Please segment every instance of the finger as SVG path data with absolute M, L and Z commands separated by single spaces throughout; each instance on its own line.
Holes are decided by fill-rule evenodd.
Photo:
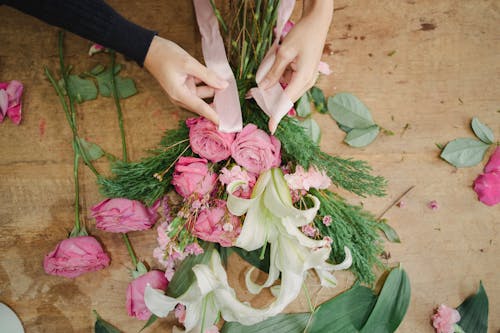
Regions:
M 224 89 L 228 86 L 228 82 L 218 76 L 214 72 L 195 60 L 193 60 L 188 66 L 187 70 L 189 74 L 194 76 L 208 85 L 218 89 Z
M 218 125 L 218 116 L 214 109 L 213 109 L 205 102 L 200 98 L 187 90 L 183 89 L 178 92 L 178 96 L 177 101 L 180 105 L 191 111 L 196 113 L 208 119 Z
M 277 52 L 275 60 L 271 68 L 265 77 L 260 84 L 263 89 L 267 89 L 279 82 L 278 81 L 283 74 L 286 68 L 293 60 L 296 56 L 291 52 L 285 49 L 281 48 Z
M 300 72 L 295 72 L 286 89 L 285 88 L 285 92 L 290 99 L 294 102 L 298 100 L 309 88 L 309 81 L 308 74 L 302 71 L 298 71 Z
M 197 86 L 196 89 L 196 95 L 201 98 L 209 98 L 213 97 L 215 93 L 215 89 L 213 87 L 207 86 Z

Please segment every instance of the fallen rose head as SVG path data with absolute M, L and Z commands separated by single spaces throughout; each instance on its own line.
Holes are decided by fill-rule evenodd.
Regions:
M 137 231 L 149 229 L 154 225 L 158 218 L 157 209 L 161 201 L 157 201 L 152 207 L 147 207 L 138 201 L 122 198 L 114 198 L 112 199 L 107 199 L 96 205 L 91 208 L 91 215 L 96 221 L 96 227 L 101 230 L 118 233 L 125 233 L 131 231 Z
M 443 304 L 440 305 L 435 314 L 431 317 L 433 326 L 437 333 L 454 333 L 454 324 L 460 321 L 460 315 L 458 311 Z
M 216 184 L 217 180 L 217 175 L 208 170 L 208 162 L 205 158 L 185 157 L 181 157 L 175 165 L 175 171 L 173 177 L 172 184 L 175 188 L 178 194 L 185 198 L 187 198 L 194 193 L 196 193 L 202 196 L 211 192 Z
M 151 313 L 146 306 L 144 300 L 144 291 L 148 283 L 152 288 L 164 290 L 168 287 L 168 282 L 163 271 L 153 270 L 145 274 L 140 276 L 134 280 L 128 285 L 126 297 L 126 305 L 128 316 L 135 317 L 140 320 L 148 320 L 151 315 Z
M 227 159 L 231 154 L 231 145 L 234 140 L 235 134 L 231 133 L 226 133 L 220 132 L 215 124 L 209 120 L 201 117 L 199 118 L 190 118 L 185 121 L 189 129 L 189 135 L 190 145 L 193 152 L 214 163 Z
M 269 136 L 265 131 L 258 129 L 254 124 L 247 124 L 237 136 L 231 147 L 231 155 L 236 162 L 250 172 L 258 175 L 263 172 L 268 170 L 273 167 L 278 167 L 281 162 L 281 157 L 280 153 L 281 145 L 280 141 L 273 136 Z
M 211 242 L 216 242 L 225 247 L 231 247 L 241 231 L 241 222 L 239 218 L 229 213 L 226 207 L 226 202 L 222 200 L 217 200 L 214 207 L 204 209 L 199 213 L 192 232 L 195 237 Z
M 108 266 L 110 261 L 109 257 L 103 250 L 101 245 L 94 237 L 88 236 L 81 236 L 66 239 L 61 241 L 52 252 L 45 256 L 43 264 L 44 269 L 47 274 L 61 276 L 69 278 L 73 278 L 85 273 L 99 270 Z
M 500 171 L 487 172 L 489 173 L 482 174 L 477 177 L 474 182 L 474 190 L 477 194 L 480 201 L 489 206 L 494 206 L 500 202 Z
M 20 125 L 21 119 L 22 105 L 21 98 L 24 88 L 22 83 L 16 80 L 13 80 L 9 82 L 0 82 L 0 122 L 2 122 L 5 116 L 8 116 L 16 125 Z
M 498 146 L 493 153 L 490 158 L 484 169 L 485 174 L 486 173 L 495 172 L 500 172 L 500 146 Z

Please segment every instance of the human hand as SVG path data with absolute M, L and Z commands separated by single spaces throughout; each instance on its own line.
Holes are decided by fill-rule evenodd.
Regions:
M 259 85 L 264 89 L 268 89 L 277 83 L 283 77 L 287 84 L 285 92 L 290 99 L 294 102 L 300 98 L 304 93 L 314 85 L 317 77 L 318 67 L 331 21 L 333 12 L 333 1 L 317 0 L 304 0 L 304 8 L 302 17 L 299 21 L 284 38 L 280 45 L 276 55 L 275 61 L 271 68 Z
M 216 113 L 202 98 L 213 97 L 216 89 L 225 89 L 229 83 L 220 78 L 212 71 L 200 63 L 179 46 L 173 42 L 158 36 L 154 36 L 144 62 L 144 65 L 160 84 L 174 104 L 178 105 L 196 113 L 218 124 L 218 117 Z

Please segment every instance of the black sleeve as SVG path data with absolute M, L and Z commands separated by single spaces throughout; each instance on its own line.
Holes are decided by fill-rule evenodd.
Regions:
M 25 13 L 38 18 L 45 22 L 65 29 L 94 42 L 115 50 L 134 60 L 141 66 L 142 66 L 151 42 L 156 32 L 143 28 L 127 20 L 119 14 L 102 0 L 0 0 L 0 1 Z

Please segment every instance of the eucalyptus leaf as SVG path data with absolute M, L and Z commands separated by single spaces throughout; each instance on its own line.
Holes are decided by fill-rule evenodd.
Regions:
M 264 257 L 262 260 L 260 259 L 262 248 L 252 251 L 247 251 L 241 248 L 237 247 L 230 248 L 239 255 L 243 259 L 249 263 L 253 266 L 266 273 L 270 272 L 269 271 L 270 261 L 270 245 L 268 244 L 265 249 Z
M 373 142 L 379 133 L 379 128 L 376 124 L 372 126 L 367 128 L 360 128 L 362 129 L 355 128 L 350 131 L 343 140 L 349 145 L 355 147 L 362 147 L 366 146 L 372 142 Z
M 316 109 L 318 112 L 323 114 L 327 112 L 328 111 L 327 107 L 326 103 L 327 104 L 325 96 L 323 92 L 319 87 L 313 86 L 309 91 L 311 97 L 314 105 Z
M 478 118 L 474 117 L 471 122 L 471 126 L 475 134 L 479 139 L 485 143 L 489 144 L 493 144 L 495 140 L 494 135 L 491 129 L 487 126 L 480 122 Z
M 121 70 L 122 66 L 120 64 L 116 64 L 114 68 L 115 80 L 119 96 L 121 99 L 129 97 L 137 93 L 134 81 L 130 78 L 123 78 L 117 75 Z M 98 84 L 100 94 L 105 97 L 109 97 L 112 96 L 112 93 L 111 68 L 107 68 L 107 69 L 96 76 Z
M 478 140 L 469 138 L 458 138 L 448 143 L 442 152 L 440 156 L 445 160 L 456 167 L 468 167 L 473 166 L 479 163 L 483 160 L 485 154 L 489 147 L 489 145 L 482 142 Z
M 300 97 L 299 99 L 296 106 L 296 111 L 299 117 L 306 117 L 310 115 L 311 113 L 311 107 L 309 98 L 307 93 Z
M 397 233 L 390 225 L 385 222 L 379 222 L 377 225 L 378 228 L 384 233 L 386 237 L 390 242 L 397 243 L 401 243 L 401 241 Z
M 311 138 L 314 143 L 318 144 L 320 140 L 321 136 L 321 130 L 319 126 L 315 120 L 309 117 L 302 122 L 300 122 L 300 125 L 304 128 L 307 135 Z
M 343 131 L 346 133 L 349 133 L 352 129 L 352 128 L 345 126 L 337 122 L 338 127 Z
M 391 333 L 396 331 L 403 319 L 407 311 L 409 305 L 411 292 L 409 279 L 405 271 L 400 268 L 394 268 L 389 274 L 379 295 L 376 303 L 371 313 L 366 322 L 360 331 L 362 333 Z
M 66 93 L 70 92 L 73 99 L 79 103 L 82 103 L 89 100 L 93 100 L 97 98 L 97 88 L 92 80 L 80 78 L 78 75 L 69 75 L 67 78 L 67 83 L 68 87 L 65 87 Z M 64 85 L 61 80 L 60 86 L 64 86 Z
M 261 333 L 265 332 L 280 333 L 303 333 L 309 319 L 310 315 L 309 313 L 298 313 L 294 314 L 280 314 L 253 325 L 249 326 L 245 326 L 237 322 L 226 322 L 222 328 L 221 333 Z
M 101 73 L 105 70 L 105 66 L 101 65 L 103 64 L 99 64 L 97 65 L 89 71 L 93 75 L 97 75 Z
M 105 153 L 99 145 L 87 141 L 83 138 L 79 137 L 76 139 L 79 141 L 82 148 L 85 152 L 90 161 L 96 160 L 100 158 L 105 155 Z
M 351 94 L 347 93 L 340 93 L 332 97 L 329 97 L 327 107 L 328 107 L 328 111 L 334 120 L 345 126 L 352 128 L 367 128 L 375 124 L 369 110 L 358 98 Z
M 95 333 L 121 333 L 121 331 L 114 326 L 109 323 L 101 318 L 95 310 L 94 309 L 94 313 L 96 316 L 96 321 L 94 327 L 94 329 Z
M 488 313 L 489 311 L 488 298 L 482 283 L 482 281 L 476 294 L 467 298 L 457 309 L 459 311 L 461 318 L 458 323 L 462 329 L 466 332 L 483 333 L 487 333 L 488 329 Z
M 209 262 L 212 252 L 214 249 L 213 243 L 202 243 L 201 245 L 205 252 L 197 256 L 193 255 L 189 256 L 180 264 L 168 286 L 167 291 L 167 295 L 175 298 L 181 296 L 193 283 L 196 277 L 192 269 L 195 265 L 200 264 L 206 264 Z

